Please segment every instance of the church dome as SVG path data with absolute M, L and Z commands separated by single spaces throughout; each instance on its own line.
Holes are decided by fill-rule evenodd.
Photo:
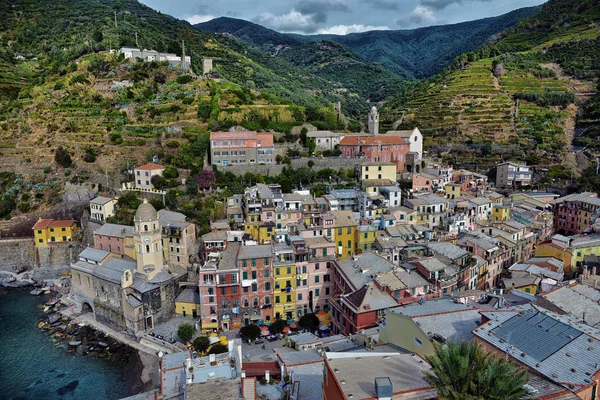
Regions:
M 149 203 L 148 203 L 147 199 L 144 199 L 144 202 L 139 206 L 137 210 L 134 218 L 135 222 L 145 222 L 154 221 L 158 220 L 158 215 L 156 209 Z
M 376 106 L 372 106 L 371 111 L 377 111 Z

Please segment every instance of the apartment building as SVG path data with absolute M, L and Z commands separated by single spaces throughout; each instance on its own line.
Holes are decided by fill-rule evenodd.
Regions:
M 210 136 L 210 152 L 211 164 L 220 166 L 252 164 L 270 164 L 275 162 L 273 134 L 269 132 L 212 132 Z

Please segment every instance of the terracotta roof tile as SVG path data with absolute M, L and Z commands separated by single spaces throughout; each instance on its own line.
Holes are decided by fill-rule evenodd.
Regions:
M 150 170 L 161 169 L 165 169 L 165 166 L 157 164 L 151 163 L 149 163 L 135 168 L 135 169 L 144 170 Z

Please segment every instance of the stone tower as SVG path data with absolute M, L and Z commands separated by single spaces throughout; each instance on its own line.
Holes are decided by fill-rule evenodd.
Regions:
M 379 115 L 377 110 L 375 106 L 373 106 L 369 112 L 368 119 L 368 125 L 369 133 L 371 136 L 375 136 L 379 134 Z
M 153 279 L 156 274 L 164 270 L 161 229 L 158 219 L 158 214 L 154 207 L 145 198 L 144 201 L 137 209 L 134 219 L 134 230 L 133 232 L 137 258 L 137 272 L 145 274 L 148 280 Z

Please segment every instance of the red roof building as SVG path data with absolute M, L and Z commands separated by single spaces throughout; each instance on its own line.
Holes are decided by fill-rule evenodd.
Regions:
M 404 137 L 378 135 L 380 136 L 346 136 L 340 142 L 339 147 L 342 152 L 342 156 L 354 158 L 357 157 L 366 157 L 372 162 L 391 162 L 396 164 L 398 173 L 405 171 L 406 155 L 410 150 L 410 145 Z

